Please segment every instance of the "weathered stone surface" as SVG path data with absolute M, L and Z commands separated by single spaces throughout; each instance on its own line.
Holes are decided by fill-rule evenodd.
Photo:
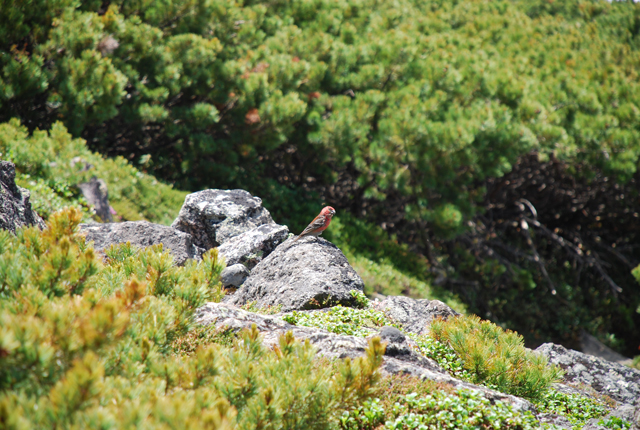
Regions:
M 224 257 L 227 265 L 230 266 L 239 263 L 246 265 L 249 269 L 253 268 L 276 248 L 281 243 L 286 239 L 289 233 L 288 227 L 272 223 L 262 225 L 245 232 L 226 241 L 218 248 L 218 252 Z
M 388 296 L 380 302 L 374 302 L 374 306 L 395 321 L 401 324 L 405 331 L 420 334 L 427 334 L 429 323 L 436 317 L 448 318 L 459 314 L 449 307 L 440 301 L 422 299 L 418 300 L 402 296 Z
M 17 228 L 34 225 L 36 225 L 43 230 L 46 225 L 42 219 L 31 207 L 29 191 L 16 185 L 15 180 L 16 173 L 14 164 L 6 161 L 0 161 L 0 229 L 9 230 L 14 233 Z
M 302 341 L 307 340 L 317 349 L 317 354 L 329 358 L 355 358 L 364 355 L 369 340 L 359 337 L 334 334 L 318 328 L 300 327 L 289 324 L 276 316 L 255 314 L 224 303 L 208 303 L 196 311 L 196 322 L 206 326 L 213 324 L 217 329 L 238 331 L 251 328 L 254 323 L 263 336 L 263 344 L 269 347 L 278 346 L 278 338 L 290 330 L 295 338 Z M 533 406 L 525 400 L 461 381 L 451 376 L 433 361 L 417 353 L 408 337 L 403 339 L 393 330 L 384 329 L 380 331 L 385 335 L 382 339 L 387 345 L 381 369 L 382 374 L 398 374 L 411 375 L 452 385 L 457 388 L 462 388 L 481 392 L 484 396 L 493 401 L 499 400 L 511 404 L 515 409 L 533 411 Z
M 94 241 L 94 248 L 101 251 L 113 244 L 118 244 L 128 242 L 141 248 L 162 243 L 165 250 L 170 250 L 174 258 L 175 264 L 182 265 L 190 258 L 200 259 L 203 250 L 195 246 L 190 235 L 167 226 L 155 224 L 145 221 L 97 224 L 80 224 L 81 232 L 86 234 L 86 241 Z
M 573 429 L 573 425 L 571 423 L 565 416 L 555 414 L 545 413 L 541 413 L 543 414 L 538 414 L 538 418 L 542 424 L 547 424 L 549 428 L 558 429 L 564 429 L 569 430 Z
M 267 210 L 262 207 L 262 199 L 253 196 L 245 190 L 221 190 L 211 189 L 194 193 L 187 196 L 178 216 L 172 225 L 173 228 L 191 234 L 196 245 L 206 250 L 217 247 L 232 238 L 261 225 L 273 223 L 273 219 Z
M 560 345 L 545 343 L 535 350 L 548 357 L 550 363 L 559 365 L 565 372 L 564 382 L 574 384 L 582 384 L 590 387 L 600 394 L 606 395 L 621 403 L 633 405 L 640 403 L 640 371 L 620 364 L 584 354 L 580 352 L 568 349 Z
M 225 297 L 226 302 L 237 305 L 243 305 L 249 302 L 254 302 L 261 307 L 281 305 L 282 311 L 309 309 L 332 306 L 339 304 L 350 306 L 355 304 L 355 300 L 351 294 L 351 290 L 363 291 L 364 285 L 362 280 L 348 262 L 345 256 L 335 245 L 321 238 L 310 238 L 295 242 L 292 238 L 279 246 L 253 269 L 251 275 L 234 295 Z
M 250 275 L 250 271 L 242 264 L 235 264 L 225 268 L 222 272 L 220 278 L 221 283 L 225 287 L 239 287 L 246 279 Z
M 77 184 L 86 200 L 93 206 L 96 214 L 104 222 L 112 222 L 113 218 L 108 199 L 108 191 L 107 186 L 104 180 L 98 179 L 94 175 L 89 182 Z
M 621 419 L 631 424 L 633 429 L 634 416 L 635 408 L 630 405 L 624 404 L 619 407 L 613 410 L 604 417 L 590 419 L 584 426 L 581 430 L 608 430 L 609 428 L 599 424 L 600 421 L 607 422 L 611 417 L 616 417 Z

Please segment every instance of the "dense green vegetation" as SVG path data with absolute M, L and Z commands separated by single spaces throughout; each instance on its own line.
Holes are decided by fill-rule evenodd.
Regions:
M 317 360 L 312 346 L 296 342 L 291 334 L 281 337 L 278 348 L 268 349 L 262 346 L 257 328 L 237 334 L 193 325 L 193 311 L 207 300 L 219 301 L 223 294 L 218 278 L 223 268 L 215 249 L 206 253 L 202 262 L 189 261 L 183 268 L 172 265 L 172 257 L 157 245 L 140 251 L 126 244 L 109 248 L 101 259 L 76 231 L 84 213 L 74 208 L 52 215 L 44 232 L 34 227 L 17 230 L 16 235 L 0 231 L 0 422 L 5 429 L 52 428 L 111 428 L 136 427 L 152 429 L 185 428 L 249 429 L 270 428 L 365 429 L 379 428 L 406 429 L 422 426 L 484 428 L 535 428 L 536 420 L 530 413 L 517 412 L 501 402 L 492 403 L 471 391 L 453 390 L 450 386 L 399 375 L 381 379 L 377 371 L 385 347 L 376 336 L 370 340 L 366 356 L 353 360 Z M 491 339 L 468 330 L 461 336 L 476 344 L 486 359 L 474 369 L 464 370 L 464 357 L 444 342 L 429 336 L 414 337 L 421 351 L 458 377 L 538 399 L 538 409 L 568 416 L 577 428 L 591 417 L 602 416 L 606 410 L 601 403 L 577 396 L 570 398 L 546 389 L 550 380 L 541 375 L 535 392 L 523 393 L 522 386 L 495 385 L 495 357 L 504 343 L 512 342 L 513 335 L 485 322 L 457 318 L 437 325 L 454 331 L 461 323 L 491 328 Z M 360 309 L 336 307 L 327 312 L 287 314 L 284 319 L 297 324 L 322 327 L 336 333 L 370 336 L 384 325 L 397 325 L 359 294 Z M 516 369 L 510 375 L 530 382 L 535 376 L 528 368 Z M 516 356 L 521 345 L 512 345 Z
M 1 0 L 0 11 L 0 123 L 16 118 L 30 133 L 39 128 L 54 136 L 83 137 L 91 149 L 107 156 L 121 156 L 137 168 L 182 190 L 241 187 L 261 196 L 278 221 L 299 232 L 325 201 L 353 216 L 344 219 L 349 242 L 365 242 L 373 224 L 392 234 L 423 262 L 397 254 L 371 255 L 379 241 L 371 239 L 366 250 L 353 249 L 354 259 L 377 290 L 420 295 L 454 293 L 475 313 L 520 331 L 531 345 L 550 339 L 573 346 L 584 328 L 624 353 L 634 353 L 640 333 L 640 293 L 629 271 L 640 262 L 637 169 L 640 146 L 640 6 L 630 1 L 578 0 L 462 0 L 299 0 L 270 2 L 213 0 L 127 1 L 36 0 L 19 2 Z M 169 222 L 182 195 L 143 178 L 140 186 L 118 188 L 115 178 L 127 169 L 122 158 L 101 173 L 113 191 L 116 211 L 125 219 L 145 218 Z M 41 196 L 39 209 L 49 214 L 73 196 L 77 172 L 62 167 L 35 174 L 22 165 L 21 184 L 31 184 Z
M 279 348 L 274 351 L 262 346 L 259 334 L 255 328 L 234 339 L 186 348 L 185 344 L 197 345 L 191 329 L 193 311 L 208 300 L 219 300 L 222 295 L 219 277 L 222 268 L 215 250 L 207 253 L 201 263 L 190 262 L 184 267 L 172 266 L 172 256 L 155 246 L 139 252 L 127 244 L 109 249 L 104 265 L 75 231 L 82 214 L 73 209 L 52 216 L 44 233 L 32 228 L 18 230 L 16 238 L 4 230 L 0 235 L 0 421 L 3 429 L 55 428 L 139 428 L 158 429 L 181 428 L 251 429 L 264 428 L 326 428 L 337 423 L 341 414 L 361 404 L 378 378 L 377 370 L 384 350 L 378 339 L 372 340 L 366 356 L 352 361 L 316 362 L 312 347 L 296 342 L 290 334 L 281 338 Z
M 53 213 L 67 206 L 79 206 L 85 208 L 85 219 L 90 218 L 90 211 L 79 190 L 75 185 L 86 182 L 93 176 L 101 178 L 107 182 L 110 203 L 117 212 L 116 218 L 128 220 L 146 219 L 153 222 L 169 224 L 174 220 L 184 200 L 186 193 L 175 190 L 152 177 L 134 168 L 122 158 L 107 159 L 89 150 L 84 140 L 79 138 L 73 139 L 62 123 L 55 123 L 49 131 L 38 131 L 30 136 L 24 126 L 15 120 L 0 125 L 0 158 L 14 162 L 17 173 L 16 183 L 30 190 L 32 207 L 45 219 Z

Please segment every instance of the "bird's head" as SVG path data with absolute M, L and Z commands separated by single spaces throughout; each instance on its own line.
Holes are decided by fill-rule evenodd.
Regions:
M 334 208 L 330 206 L 327 206 L 323 208 L 321 212 L 322 215 L 331 217 L 335 215 L 336 212 Z

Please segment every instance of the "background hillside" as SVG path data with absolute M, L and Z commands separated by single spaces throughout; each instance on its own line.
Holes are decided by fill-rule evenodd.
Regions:
M 74 185 L 96 175 L 108 182 L 112 204 L 122 219 L 148 219 L 169 224 L 187 192 L 207 188 L 243 188 L 261 197 L 278 222 L 299 232 L 325 202 L 337 208 L 339 216 L 327 235 L 344 249 L 372 291 L 440 298 L 521 333 L 531 346 L 550 339 L 574 347 L 583 328 L 626 355 L 636 355 L 640 336 L 640 290 L 631 272 L 639 263 L 640 202 L 636 185 L 640 137 L 640 7 L 632 2 L 578 1 L 456 1 L 380 0 L 238 2 L 222 1 L 60 1 L 0 2 L 0 135 L 2 158 L 16 162 L 20 184 L 34 190 L 37 209 L 45 216 L 69 202 L 81 202 Z

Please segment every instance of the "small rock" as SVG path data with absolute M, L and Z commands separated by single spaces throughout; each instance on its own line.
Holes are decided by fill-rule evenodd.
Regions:
M 129 242 L 133 245 L 142 248 L 162 243 L 165 250 L 171 250 L 176 265 L 184 265 L 187 259 L 200 259 L 202 254 L 203 250 L 195 246 L 190 235 L 167 226 L 155 224 L 145 221 L 96 224 L 80 224 L 80 231 L 86 234 L 86 241 L 94 241 L 94 249 L 100 251 L 112 245 Z
M 94 175 L 89 182 L 79 184 L 78 186 L 86 200 L 93 206 L 96 214 L 103 222 L 112 222 L 113 218 L 111 212 L 111 208 L 108 199 L 108 191 L 106 182 L 101 179 L 97 179 Z
M 455 316 L 459 314 L 441 301 L 421 299 L 418 300 L 402 296 L 387 296 L 385 299 L 376 304 L 376 307 L 384 312 L 388 317 L 401 324 L 405 331 L 420 334 L 427 334 L 430 322 L 437 317 L 441 317 L 445 319 L 451 316 Z
M 221 274 L 221 281 L 223 286 L 226 287 L 232 286 L 233 287 L 239 287 L 246 279 L 250 275 L 250 271 L 242 264 L 234 264 L 224 269 Z
M 0 229 L 8 230 L 15 234 L 17 228 L 25 227 L 35 225 L 42 229 L 46 227 L 45 223 L 42 219 L 36 212 L 32 210 L 29 191 L 16 185 L 15 180 L 16 173 L 14 164 L 6 161 L 0 161 Z
M 238 263 L 244 263 L 250 270 L 254 267 L 263 259 L 267 256 L 281 243 L 287 238 L 289 231 L 287 227 L 273 223 L 260 226 L 245 232 L 228 240 L 218 248 L 218 252 L 224 257 L 228 266 L 234 265 Z
M 401 331 L 394 327 L 384 326 L 380 331 L 380 335 L 381 339 L 390 342 L 396 342 L 400 343 L 405 341 L 406 337 Z
M 178 216 L 171 226 L 176 229 L 191 234 L 196 245 L 207 250 L 219 246 L 232 238 L 261 225 L 274 223 L 270 213 L 262 205 L 262 199 L 253 196 L 245 190 L 221 190 L 211 189 L 194 193 L 187 196 Z
M 353 307 L 356 303 L 350 290 L 363 291 L 364 282 L 349 264 L 345 256 L 335 245 L 321 238 L 310 238 L 296 242 L 292 238 L 279 246 L 253 269 L 251 275 L 234 295 L 225 297 L 226 302 L 240 306 L 250 302 L 255 302 L 257 306 L 263 307 L 280 305 L 283 312 L 298 310 L 322 308 L 340 304 Z

